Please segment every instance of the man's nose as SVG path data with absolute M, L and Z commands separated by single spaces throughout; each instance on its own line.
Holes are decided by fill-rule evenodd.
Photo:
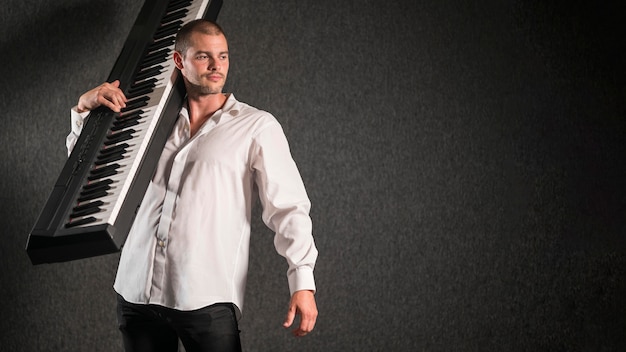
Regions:
M 219 65 L 218 61 L 213 59 L 209 59 L 208 65 L 208 69 L 212 71 L 217 71 L 219 69 Z

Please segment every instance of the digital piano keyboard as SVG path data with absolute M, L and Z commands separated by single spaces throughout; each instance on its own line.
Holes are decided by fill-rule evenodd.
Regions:
M 153 1 L 147 0 L 143 5 L 109 77 L 109 82 L 118 79 L 128 100 L 126 108 L 120 113 L 101 107 L 90 112 L 81 134 L 62 171 L 28 239 L 26 250 L 33 264 L 69 261 L 117 252 L 123 245 L 157 164 L 162 150 L 176 120 L 185 96 L 183 81 L 171 58 L 174 48 L 175 35 L 183 24 L 195 19 L 203 18 L 215 21 L 223 0 L 189 0 Z

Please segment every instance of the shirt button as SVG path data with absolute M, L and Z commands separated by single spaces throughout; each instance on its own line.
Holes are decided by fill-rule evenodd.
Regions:
M 162 248 L 166 247 L 165 246 L 165 242 L 162 240 L 158 240 L 158 246 Z
M 76 121 L 76 126 L 80 128 L 83 124 L 83 121 L 79 120 Z

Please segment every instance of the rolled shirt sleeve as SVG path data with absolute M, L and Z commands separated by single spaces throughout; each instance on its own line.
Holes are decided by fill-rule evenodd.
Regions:
M 83 126 L 88 115 L 90 111 L 86 111 L 82 113 L 79 113 L 76 106 L 71 109 L 71 131 L 66 138 L 66 145 L 68 152 L 68 157 L 71 152 L 75 146 L 78 139 L 82 131 Z

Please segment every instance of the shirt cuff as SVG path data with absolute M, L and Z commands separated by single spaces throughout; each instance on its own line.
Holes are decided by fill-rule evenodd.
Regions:
M 77 110 L 77 106 L 74 106 L 71 110 L 71 129 L 74 134 L 78 136 L 81 133 L 83 125 L 90 111 L 87 111 L 80 113 Z
M 292 271 L 288 276 L 289 288 L 292 296 L 296 291 L 305 290 L 312 290 L 315 294 L 316 290 L 313 269 L 307 266 L 303 266 Z

